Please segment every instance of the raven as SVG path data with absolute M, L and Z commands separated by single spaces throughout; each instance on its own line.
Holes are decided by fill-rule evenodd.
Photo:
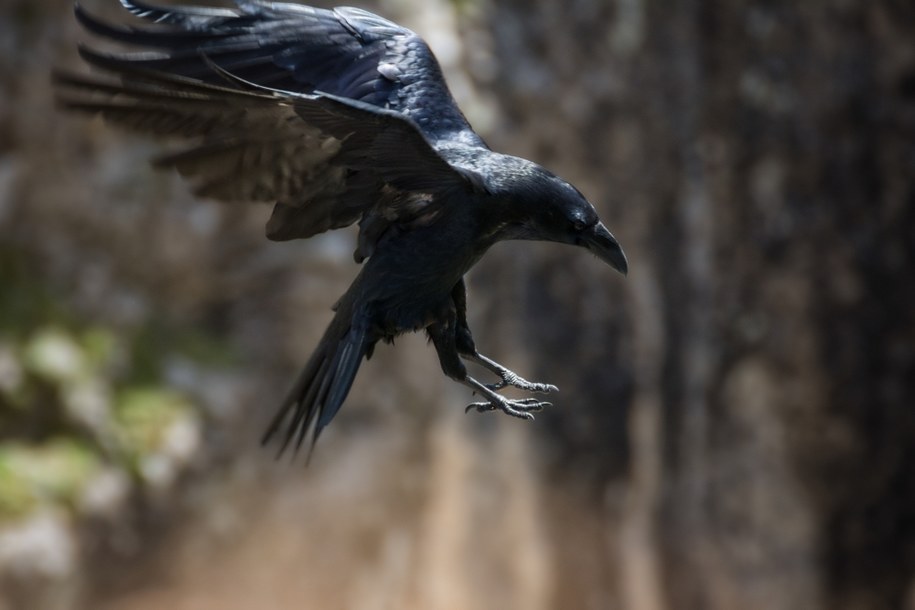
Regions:
M 546 240 L 584 247 L 625 275 L 627 258 L 592 206 L 576 188 L 531 161 L 491 151 L 474 132 L 452 98 L 436 59 L 425 42 L 412 31 L 361 9 L 340 7 L 330 10 L 289 3 L 239 0 L 236 8 L 156 6 L 137 0 L 120 0 L 125 9 L 153 26 L 107 24 L 75 5 L 77 20 L 93 34 L 145 50 L 108 54 L 80 45 L 81 58 L 106 75 L 94 76 L 56 71 L 59 104 L 69 109 L 99 114 L 112 123 L 154 135 L 177 137 L 189 142 L 187 148 L 157 158 L 156 166 L 171 167 L 192 181 L 196 195 L 230 201 L 263 201 L 275 204 L 265 232 L 272 241 L 303 238 L 358 222 L 359 230 L 354 259 L 365 266 L 334 307 L 335 316 L 267 431 L 264 443 L 282 430 L 281 453 L 293 440 L 297 449 L 312 429 L 311 446 L 343 404 L 363 359 L 369 359 L 378 340 L 390 342 L 399 334 L 424 329 L 437 353 L 443 373 L 481 395 L 467 410 L 499 411 L 527 420 L 550 403 L 534 398 L 509 399 L 498 392 L 509 385 L 534 394 L 558 390 L 554 385 L 530 382 L 478 352 L 467 323 L 464 274 L 499 240 Z M 463 359 L 481 365 L 500 379 L 487 385 L 468 375 Z

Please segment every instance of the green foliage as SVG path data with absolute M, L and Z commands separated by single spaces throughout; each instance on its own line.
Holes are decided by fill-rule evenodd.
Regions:
M 162 446 L 169 429 L 182 418 L 191 415 L 195 406 L 183 395 L 170 389 L 158 387 L 145 388 L 131 388 L 119 394 L 116 402 L 115 419 L 119 444 L 129 457 L 135 467 L 138 459 L 155 451 Z
M 25 368 L 39 377 L 49 382 L 63 385 L 71 383 L 90 374 L 88 358 L 86 353 L 75 337 L 58 328 L 52 327 L 45 327 L 38 330 L 24 345 L 23 362 Z
M 34 268 L 8 248 L 0 245 L 0 284 L 3 288 L 0 303 L 0 522 L 25 516 L 40 506 L 53 505 L 77 511 L 85 486 L 104 468 L 128 471 L 136 485 L 145 483 L 142 464 L 166 449 L 171 431 L 190 421 L 196 425 L 197 407 L 189 397 L 163 384 L 162 364 L 175 355 L 207 366 L 222 366 L 232 361 L 232 354 L 223 345 L 201 332 L 186 334 L 157 320 L 126 331 L 83 320 L 63 308 Z
M 0 521 L 23 516 L 39 505 L 54 504 L 75 507 L 86 484 L 99 470 L 101 465 L 99 457 L 89 445 L 68 438 L 56 438 L 40 444 L 30 445 L 16 441 L 8 441 L 0 444 Z

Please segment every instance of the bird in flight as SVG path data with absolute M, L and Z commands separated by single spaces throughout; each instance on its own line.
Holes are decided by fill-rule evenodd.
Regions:
M 82 45 L 78 52 L 101 76 L 56 71 L 54 77 L 62 107 L 100 115 L 110 122 L 136 131 L 183 140 L 186 147 L 155 159 L 156 166 L 174 168 L 191 182 L 196 195 L 227 201 L 261 201 L 275 204 L 265 232 L 272 241 L 296 239 L 359 223 L 354 257 L 362 270 L 334 307 L 335 316 L 263 438 L 281 437 L 281 452 L 292 442 L 298 449 L 310 433 L 312 445 L 343 404 L 363 359 L 369 359 L 378 341 L 390 342 L 401 333 L 424 330 L 435 349 L 444 373 L 481 397 L 466 410 L 499 411 L 525 420 L 551 404 L 535 397 L 509 398 L 499 392 L 509 386 L 538 395 L 558 390 L 551 384 L 530 382 L 478 352 L 467 322 L 464 274 L 499 240 L 542 240 L 581 246 L 625 275 L 628 266 L 623 250 L 578 189 L 531 161 L 491 151 L 470 126 L 450 94 L 437 61 L 427 44 L 412 31 L 361 9 L 344 7 L 330 10 L 289 3 L 239 0 L 235 8 L 156 6 L 137 0 L 121 0 L 122 7 L 150 25 L 111 25 L 75 5 L 76 18 L 91 33 L 141 50 L 107 54 Z M 469 375 L 464 361 L 478 364 L 499 379 L 486 384 Z

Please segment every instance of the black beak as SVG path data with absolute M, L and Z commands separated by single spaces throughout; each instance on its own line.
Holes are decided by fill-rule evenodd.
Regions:
M 585 247 L 593 253 L 600 259 L 613 267 L 624 275 L 628 273 L 628 265 L 626 257 L 622 249 L 616 239 L 606 228 L 602 223 L 598 222 L 597 224 L 583 232 L 581 236 L 581 245 Z

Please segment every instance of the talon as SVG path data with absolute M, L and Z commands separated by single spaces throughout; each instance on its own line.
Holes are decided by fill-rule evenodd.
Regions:
M 528 398 L 518 402 L 515 406 L 516 409 L 528 412 L 539 412 L 547 407 L 551 407 L 553 403 L 541 401 L 533 398 Z
M 542 411 L 544 408 L 552 406 L 552 403 L 541 401 L 535 398 L 509 399 L 498 397 L 489 402 L 479 402 L 468 405 L 465 409 L 465 414 L 473 410 L 481 413 L 491 411 L 498 409 L 509 415 L 523 419 L 531 420 L 535 419 L 532 413 Z
M 498 391 L 509 386 L 515 387 L 525 391 L 537 393 L 549 393 L 558 391 L 558 387 L 548 383 L 530 382 L 509 371 L 507 371 L 501 375 L 501 380 L 495 383 L 486 385 L 486 387 L 494 391 Z
M 478 412 L 482 413 L 488 411 L 494 410 L 497 408 L 489 402 L 478 402 L 476 403 L 472 403 L 465 408 L 465 414 L 469 413 L 470 411 L 475 409 Z

